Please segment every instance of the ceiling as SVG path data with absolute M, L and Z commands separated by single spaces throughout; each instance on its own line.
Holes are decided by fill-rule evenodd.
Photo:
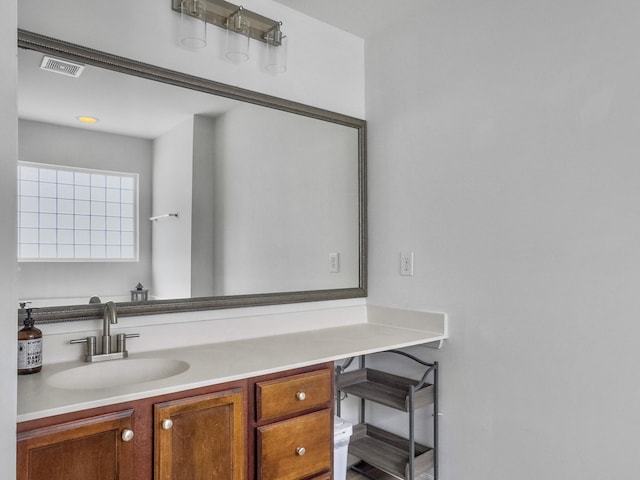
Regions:
M 404 17 L 410 16 L 424 5 L 427 0 L 274 0 L 277 2 L 323 22 L 331 25 L 365 39 L 374 33 L 383 29 L 388 25 L 398 22 Z
M 155 138 L 196 115 L 216 116 L 238 104 L 236 101 L 195 91 L 87 65 L 79 78 L 75 78 L 40 69 L 43 53 L 30 50 L 19 49 L 18 58 L 19 75 L 18 98 L 18 118 L 143 138 Z M 99 122 L 93 125 L 85 125 L 79 122 L 77 117 L 83 115 L 97 117 Z

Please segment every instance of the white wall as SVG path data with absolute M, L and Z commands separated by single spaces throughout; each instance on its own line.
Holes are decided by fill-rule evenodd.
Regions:
M 16 205 L 17 120 L 17 67 L 15 30 L 17 13 L 16 2 L 0 2 L 0 90 L 0 204 L 4 209 L 5 217 L 0 235 L 0 316 L 3 320 L 0 325 L 0 406 L 0 477 L 8 479 L 15 478 L 15 436 L 17 345 L 15 276 L 16 266 L 16 238 L 15 219 Z
M 216 119 L 201 115 L 195 115 L 193 125 L 194 129 L 193 134 L 192 213 L 191 250 L 191 297 L 203 297 L 217 295 L 216 286 L 216 278 L 223 276 L 223 272 L 216 272 L 214 258 L 214 251 L 218 246 L 214 239 L 215 223 L 214 213 L 215 197 L 218 189 L 214 186 L 217 145 L 222 141 L 216 134 Z
M 85 297 L 87 304 L 91 296 L 98 295 L 104 300 L 116 296 L 128 297 L 130 291 L 141 281 L 146 287 L 151 282 L 151 225 L 147 219 L 151 214 L 151 198 L 152 144 L 150 140 L 120 135 L 108 134 L 39 122 L 20 120 L 19 125 L 19 160 L 26 161 L 134 173 L 139 174 L 139 262 L 20 262 L 17 277 L 17 294 L 20 299 L 69 297 Z
M 218 143 L 213 188 L 216 196 L 215 263 L 218 274 L 217 294 L 227 295 L 357 287 L 358 283 L 358 195 L 353 186 L 357 184 L 358 164 L 352 160 L 357 154 L 357 131 L 331 123 L 243 104 L 217 118 L 218 136 L 223 140 Z M 331 274 L 329 267 L 329 255 L 332 251 L 340 254 L 340 272 Z M 287 142 L 280 141 L 286 136 Z
M 152 223 L 152 283 L 150 293 L 154 298 L 187 298 L 191 296 L 191 256 L 192 202 L 193 150 L 193 134 L 194 122 L 193 117 L 157 138 L 153 141 L 153 187 L 152 216 L 156 216 L 177 213 L 179 217 L 170 217 L 162 218 Z
M 366 105 L 369 128 L 370 303 L 449 312 L 451 337 L 441 352 L 420 351 L 421 357 L 440 360 L 442 385 L 441 478 L 447 480 L 632 479 L 639 475 L 637 448 L 640 443 L 640 320 L 640 188 L 640 135 L 640 10 L 635 2 L 583 0 L 525 2 L 456 0 L 425 3 L 422 13 L 366 43 Z M 415 277 L 398 276 L 398 255 L 401 250 L 415 251 Z

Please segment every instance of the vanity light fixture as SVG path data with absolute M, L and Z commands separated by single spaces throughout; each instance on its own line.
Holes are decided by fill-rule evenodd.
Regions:
M 266 54 L 266 60 L 264 66 L 265 70 L 270 73 L 277 74 L 286 72 L 287 68 L 287 52 L 288 40 L 282 33 L 280 27 L 282 23 L 278 22 L 265 36 L 267 45 Z
M 180 39 L 182 45 L 188 48 L 201 48 L 205 47 L 207 43 L 206 36 L 206 7 L 205 3 L 199 0 L 182 0 L 180 3 L 181 20 Z
M 249 35 L 250 23 L 248 19 L 243 15 L 244 11 L 244 7 L 240 6 L 227 20 L 226 42 L 225 53 L 225 57 L 235 63 L 243 62 L 249 59 Z
M 172 9 L 181 14 L 180 43 L 184 46 L 190 48 L 204 47 L 207 43 L 206 36 L 206 23 L 227 30 L 226 45 L 224 51 L 225 57 L 231 61 L 236 63 L 248 60 L 250 39 L 257 40 L 265 44 L 266 49 L 264 66 L 267 71 L 273 73 L 284 73 L 287 69 L 287 41 L 281 30 L 282 22 L 274 20 L 242 7 L 223 0 L 172 0 Z

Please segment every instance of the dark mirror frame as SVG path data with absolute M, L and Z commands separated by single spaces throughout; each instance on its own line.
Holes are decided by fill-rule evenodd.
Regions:
M 128 302 L 116 303 L 119 316 L 132 316 L 222 309 L 333 300 L 366 297 L 367 293 L 367 240 L 366 175 L 366 121 L 291 101 L 231 86 L 106 53 L 20 29 L 18 33 L 18 47 L 64 57 L 70 60 L 160 82 L 284 111 L 354 128 L 358 131 L 358 152 L 359 284 L 357 288 L 349 288 L 211 297 L 158 300 L 132 303 Z M 33 316 L 38 324 L 103 318 L 104 304 L 87 304 L 34 309 Z M 18 309 L 18 319 L 19 325 L 25 317 L 25 310 Z

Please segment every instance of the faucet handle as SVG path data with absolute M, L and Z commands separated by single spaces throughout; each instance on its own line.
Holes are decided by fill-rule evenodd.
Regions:
M 70 340 L 70 344 L 86 343 L 86 353 L 87 357 L 91 357 L 91 356 L 95 355 L 96 349 L 96 336 L 88 336 L 81 339 L 74 339 Z
M 120 352 L 125 353 L 127 352 L 126 347 L 126 339 L 129 338 L 136 338 L 140 337 L 140 333 L 134 333 L 128 334 L 120 333 L 116 335 L 116 352 Z

